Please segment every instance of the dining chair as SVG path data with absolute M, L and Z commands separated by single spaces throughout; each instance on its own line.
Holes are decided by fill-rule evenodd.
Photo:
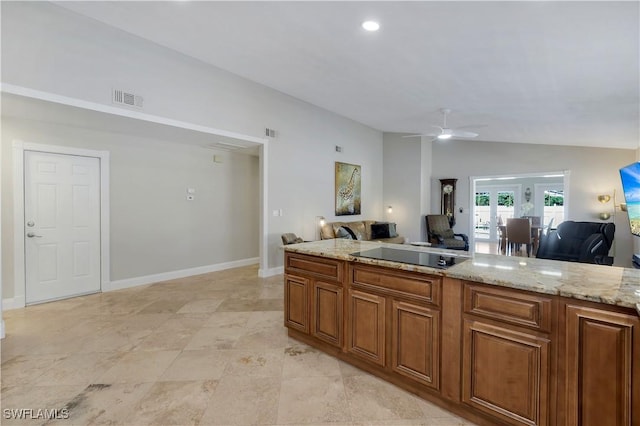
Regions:
M 532 216 L 524 215 L 526 216 L 522 216 L 522 218 L 527 218 L 531 219 L 531 225 L 534 227 L 540 227 L 541 225 L 542 220 L 541 216 Z
M 525 243 L 526 247 L 527 256 L 530 256 L 531 252 L 533 239 L 531 233 L 531 218 L 508 218 L 506 227 L 507 247 L 510 253 L 507 254 L 513 254 L 516 246 L 520 252 L 520 245 Z
M 534 216 L 526 215 L 520 217 L 525 218 L 529 218 L 531 221 L 532 250 L 532 254 L 535 255 L 539 246 L 541 232 L 543 228 L 542 223 L 542 216 Z

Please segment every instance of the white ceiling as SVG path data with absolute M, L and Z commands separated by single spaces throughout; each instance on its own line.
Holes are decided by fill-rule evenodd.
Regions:
M 180 52 L 383 131 L 417 133 L 434 130 L 429 125 L 441 123 L 440 107 L 453 108 L 448 125 L 485 124 L 478 139 L 490 141 L 630 148 L 640 148 L 640 35 L 639 2 L 500 2 L 194 2 L 116 2 L 88 1 L 56 3 L 66 8 Z M 366 19 L 377 19 L 382 26 L 378 33 L 366 33 L 359 25 Z

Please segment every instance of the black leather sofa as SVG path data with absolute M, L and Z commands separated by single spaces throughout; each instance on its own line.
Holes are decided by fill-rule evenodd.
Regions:
M 609 223 L 565 221 L 558 225 L 557 230 L 549 232 L 541 237 L 539 246 L 536 256 L 538 258 L 608 265 L 613 264 L 613 258 L 608 255 L 613 242 L 615 231 L 615 224 Z

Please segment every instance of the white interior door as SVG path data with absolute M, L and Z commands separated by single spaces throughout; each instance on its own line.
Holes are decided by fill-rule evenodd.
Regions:
M 26 303 L 30 304 L 100 291 L 100 163 L 98 158 L 29 151 L 25 151 L 24 163 L 25 227 L 25 263 Z

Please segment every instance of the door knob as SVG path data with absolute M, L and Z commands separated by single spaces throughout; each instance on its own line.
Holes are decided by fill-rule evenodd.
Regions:
M 35 238 L 33 237 L 39 238 L 43 237 L 39 235 L 34 234 L 36 233 L 30 232 L 28 234 L 27 232 L 27 237 L 30 238 Z

